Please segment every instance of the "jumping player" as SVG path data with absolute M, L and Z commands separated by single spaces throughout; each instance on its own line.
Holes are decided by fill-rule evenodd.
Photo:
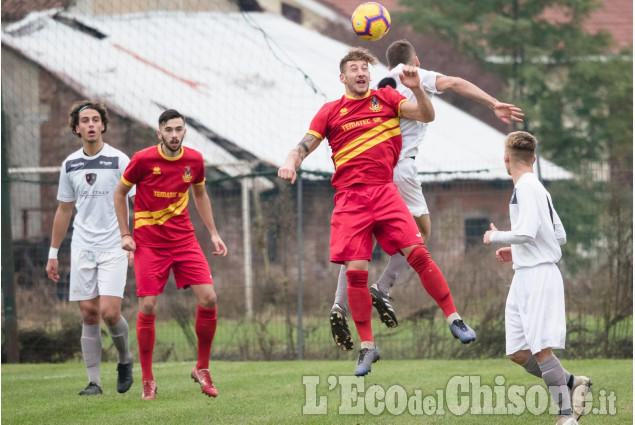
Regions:
M 404 65 L 416 66 L 420 77 L 422 87 L 429 96 L 451 90 L 463 96 L 479 102 L 491 109 L 499 119 L 508 124 L 512 121 L 522 121 L 522 111 L 514 105 L 500 102 L 470 82 L 458 77 L 446 76 L 440 73 L 422 69 L 414 48 L 407 40 L 399 40 L 392 43 L 385 52 L 390 72 L 377 84 L 380 88 L 389 85 L 397 90 L 409 100 L 414 101 L 414 95 L 410 89 L 401 84 L 398 77 Z M 413 120 L 401 119 L 400 124 L 402 135 L 402 149 L 394 173 L 393 179 L 416 222 L 425 244 L 431 233 L 431 224 L 428 209 L 417 174 L 415 158 L 419 153 L 419 146 L 423 141 L 429 124 Z M 402 255 L 396 254 L 391 256 L 384 271 L 377 281 L 370 288 L 372 300 L 382 322 L 389 327 L 398 327 L 398 320 L 390 302 L 389 291 L 400 275 L 408 269 L 408 263 Z M 341 267 L 334 303 L 330 316 L 331 330 L 336 343 L 343 350 L 353 349 L 352 341 L 346 318 L 347 308 L 345 267 Z M 455 308 L 454 303 L 440 303 L 447 296 L 445 292 L 426 286 L 426 290 L 441 307 L 453 336 L 466 344 L 476 339 L 476 334 L 469 326 L 465 324 Z
M 295 149 L 291 150 L 277 175 L 294 184 L 298 168 L 306 156 L 315 150 L 322 140 L 326 137 L 333 152 L 332 157 L 335 169 L 331 184 L 337 190 L 331 224 L 330 258 L 332 262 L 345 265 L 348 284 L 347 292 L 352 316 L 361 340 L 361 349 L 355 372 L 358 377 L 370 373 L 372 363 L 379 361 L 379 351 L 374 342 L 371 325 L 372 302 L 368 288 L 368 263 L 371 259 L 373 234 L 384 250 L 391 255 L 400 252 L 417 272 L 423 282 L 431 283 L 436 287 L 447 286 L 442 274 L 427 252 L 417 227 L 392 178 L 393 169 L 397 162 L 401 148 L 400 117 L 426 122 L 434 120 L 434 110 L 428 97 L 420 86 L 419 75 L 414 67 L 405 66 L 399 77 L 404 85 L 412 89 L 417 103 L 409 101 L 390 87 L 369 91 L 370 75 L 368 66 L 378 61 L 366 48 L 352 48 L 340 62 L 340 82 L 344 84 L 345 94 L 341 99 L 325 104 L 314 118 L 307 133 Z
M 198 361 L 190 376 L 200 385 L 203 393 L 213 398 L 219 394 L 212 382 L 209 371 L 209 358 L 217 323 L 216 310 L 216 296 L 208 263 L 196 238 L 187 208 L 190 186 L 197 210 L 208 230 L 215 249 L 214 255 L 226 255 L 227 249 L 216 229 L 210 201 L 205 188 L 205 170 L 202 155 L 197 151 L 181 145 L 186 134 L 184 116 L 171 108 L 159 116 L 157 135 L 160 141 L 158 145 L 141 150 L 134 155 L 116 190 L 115 203 L 122 238 L 121 246 L 126 250 L 135 252 L 135 271 L 139 309 L 137 324 L 137 333 L 143 384 L 143 400 L 152 400 L 156 398 L 157 389 L 152 370 L 152 359 L 155 340 L 155 322 L 158 296 L 162 293 L 171 268 L 175 277 L 177 288 L 191 288 L 198 303 L 195 326 L 198 343 Z M 125 195 L 135 184 L 137 188 L 137 197 L 134 210 L 134 235 L 130 232 L 126 218 Z
M 102 102 L 82 100 L 74 103 L 70 111 L 69 125 L 74 135 L 81 138 L 83 147 L 67 157 L 61 167 L 57 199 L 59 203 L 54 219 L 48 263 L 46 269 L 48 277 L 55 282 L 59 281 L 57 253 L 67 231 L 75 207 L 77 211 L 74 221 L 71 245 L 70 301 L 77 301 L 81 312 L 83 322 L 81 341 L 82 354 L 88 375 L 89 385 L 79 395 L 102 395 L 100 372 L 102 349 L 100 318 L 105 322 L 117 352 L 118 362 L 117 390 L 121 393 L 128 391 L 133 382 L 133 356 L 129 349 L 129 325 L 121 313 L 121 304 L 124 293 L 128 263 L 127 253 L 121 247 L 113 201 L 113 193 L 129 161 L 126 155 L 103 141 L 102 134 L 106 132 L 109 118 L 106 106 Z M 122 212 L 127 220 L 128 214 L 128 197 L 123 197 L 122 202 Z M 134 197 L 134 191 L 128 194 Z
M 558 425 L 577 425 L 577 420 L 584 414 L 585 398 L 591 384 L 589 377 L 575 376 L 565 370 L 552 350 L 565 348 L 566 326 L 564 291 L 562 276 L 556 264 L 561 258 L 560 245 L 566 244 L 566 233 L 548 192 L 533 173 L 533 164 L 535 160 L 536 139 L 529 133 L 518 131 L 509 134 L 505 140 L 504 162 L 508 173 L 513 179 L 514 189 L 509 207 L 510 211 L 511 231 L 498 231 L 493 223 L 483 237 L 484 244 L 499 243 L 512 245 L 497 250 L 496 255 L 501 263 L 513 262 L 514 273 L 505 308 L 506 353 L 512 361 L 522 366 L 529 373 L 543 379 L 559 409 Z

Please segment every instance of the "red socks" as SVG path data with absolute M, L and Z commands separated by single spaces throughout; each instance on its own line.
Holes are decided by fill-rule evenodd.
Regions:
M 216 306 L 212 309 L 204 309 L 199 305 L 198 307 L 195 324 L 195 329 L 198 341 L 198 361 L 196 367 L 197 370 L 202 369 L 209 369 L 209 362 L 212 343 L 217 325 Z
M 354 270 L 346 270 L 346 276 L 348 281 L 347 294 L 351 315 L 354 321 L 361 341 L 374 341 L 372 331 L 371 323 L 372 301 L 367 285 L 368 277 L 368 271 Z
M 425 290 L 435 300 L 442 310 L 446 317 L 456 312 L 456 310 L 450 290 L 443 275 L 437 265 L 432 260 L 427 250 L 424 245 L 416 245 L 410 252 L 407 257 L 408 262 L 418 274 Z
M 155 341 L 155 321 L 156 315 L 147 315 L 139 311 L 136 327 L 139 351 L 139 358 L 142 370 L 142 381 L 153 380 L 152 366 L 153 352 Z

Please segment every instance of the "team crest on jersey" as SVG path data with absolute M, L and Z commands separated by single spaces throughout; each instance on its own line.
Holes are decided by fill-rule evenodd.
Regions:
M 340 116 L 343 116 L 347 114 L 348 113 L 348 109 L 346 108 L 341 108 L 339 112 Z
M 186 166 L 184 175 L 182 176 L 184 182 L 189 183 L 192 179 L 191 169 L 190 166 Z
M 373 112 L 377 112 L 381 111 L 382 107 L 382 105 L 380 104 L 378 99 L 374 96 L 371 97 L 371 101 L 370 110 Z
M 85 176 L 86 180 L 89 185 L 93 185 L 95 182 L 97 178 L 97 174 L 95 173 L 87 173 Z
M 160 175 L 161 173 L 160 167 L 157 166 L 153 168 L 153 174 L 156 175 Z

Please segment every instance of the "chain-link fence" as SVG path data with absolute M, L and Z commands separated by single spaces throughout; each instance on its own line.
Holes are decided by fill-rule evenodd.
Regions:
M 340 267 L 329 263 L 330 218 L 334 194 L 327 172 L 303 172 L 301 182 L 293 186 L 276 178 L 276 166 L 303 135 L 311 118 L 325 100 L 342 96 L 331 62 L 325 76 L 308 77 L 308 69 L 326 64 L 325 50 L 342 47 L 329 44 L 306 57 L 289 55 L 307 43 L 295 43 L 287 25 L 266 14 L 255 16 L 244 12 L 250 2 L 180 0 L 176 1 L 100 2 L 78 1 L 64 8 L 13 17 L 17 23 L 2 23 L 2 223 L 3 359 L 60 361 L 78 355 L 81 321 L 77 306 L 68 302 L 69 249 L 72 225 L 60 250 L 60 281 L 56 284 L 47 279 L 45 269 L 56 202 L 58 168 L 66 156 L 81 146 L 67 126 L 68 110 L 74 100 L 96 97 L 105 101 L 112 115 L 104 140 L 129 155 L 156 142 L 155 121 L 162 109 L 174 106 L 188 117 L 186 144 L 203 152 L 207 165 L 207 188 L 212 200 L 217 227 L 230 252 L 224 259 L 208 255 L 218 297 L 219 322 L 213 348 L 213 359 L 249 359 L 344 358 L 331 339 L 328 319 Z M 512 188 L 511 180 L 490 174 L 481 162 L 453 164 L 451 152 L 436 173 L 426 171 L 421 175 L 432 221 L 432 235 L 427 248 L 447 278 L 459 312 L 478 333 L 478 342 L 464 347 L 452 338 L 440 309 L 424 290 L 415 273 L 410 271 L 395 284 L 392 292 L 400 326 L 388 330 L 377 320 L 372 324 L 379 344 L 391 358 L 497 357 L 504 355 L 504 304 L 512 274 L 511 267 L 498 265 L 492 248 L 481 245 L 483 233 L 492 221 L 501 229 L 509 228 L 508 203 Z M 575 169 L 551 171 L 544 179 L 569 236 L 560 266 L 565 278 L 569 330 L 567 357 L 632 356 L 632 169 L 618 169 L 612 164 L 584 164 Z M 189 291 L 176 291 L 171 279 L 159 301 L 155 360 L 179 360 L 195 358 L 194 298 Z M 137 315 L 134 274 L 130 268 L 122 312 L 133 329 Z M 192 204 L 190 211 L 204 252 L 212 252 L 207 233 Z M 370 282 L 378 278 L 388 257 L 376 249 L 370 268 Z M 329 162 L 327 150 L 315 152 L 304 164 L 309 167 Z M 428 139 L 421 155 L 425 166 L 426 153 L 449 141 Z M 317 28 L 324 23 L 318 19 L 307 25 Z M 286 13 L 297 17 L 297 10 L 287 8 Z M 212 44 L 203 52 L 195 46 Z
M 212 357 L 225 359 L 338 358 L 348 355 L 336 349 L 331 338 L 328 319 L 340 267 L 329 263 L 330 218 L 333 191 L 327 178 L 304 174 L 300 185 L 292 186 L 275 178 L 275 173 L 207 181 L 219 230 L 230 251 L 225 259 L 208 255 L 218 296 L 219 324 Z M 394 358 L 484 357 L 504 355 L 504 304 L 513 271 L 494 260 L 494 248 L 482 246 L 482 235 L 492 221 L 502 229 L 510 227 L 506 211 L 512 182 L 451 181 L 440 184 L 428 184 L 423 187 L 431 210 L 432 234 L 427 247 L 448 280 L 459 312 L 478 331 L 478 342 L 464 347 L 452 338 L 439 307 L 425 292 L 415 272 L 409 271 L 396 283 L 391 293 L 400 323 L 397 329 L 388 329 L 376 319 L 373 325 L 378 343 Z M 632 335 L 631 288 L 628 249 L 615 252 L 608 238 L 621 236 L 598 231 L 596 240 L 576 242 L 577 232 L 584 231 L 585 223 L 572 222 L 561 194 L 582 189 L 572 181 L 548 184 L 575 248 L 566 254 L 560 266 L 565 277 L 569 331 L 567 356 L 630 356 Z M 38 209 L 30 207 L 20 210 L 14 228 L 21 229 L 13 239 L 18 330 L 24 358 L 30 358 L 30 350 L 41 350 L 41 341 L 31 335 L 39 328 L 50 334 L 81 325 L 77 307 L 67 301 L 71 229 L 60 251 L 61 280 L 56 284 L 46 278 L 45 268 L 55 204 L 52 200 Z M 164 295 L 160 296 L 157 329 L 157 359 L 186 359 L 195 356 L 194 314 L 196 301 L 190 291 L 176 291 L 171 277 Z M 30 198 L 36 193 L 56 192 L 55 178 L 41 174 L 30 181 L 9 178 L 12 196 Z M 134 273 L 131 268 L 122 311 L 133 329 L 137 312 Z M 616 220 L 605 203 L 599 203 L 583 217 L 601 227 L 614 225 Z M 201 245 L 206 253 L 213 251 L 207 233 L 192 204 L 190 210 Z M 376 249 L 371 263 L 369 280 L 377 279 L 386 263 L 387 255 Z M 72 332 L 64 342 L 78 346 Z M 594 194 L 603 198 L 607 189 Z M 50 350 L 68 350 L 60 346 Z

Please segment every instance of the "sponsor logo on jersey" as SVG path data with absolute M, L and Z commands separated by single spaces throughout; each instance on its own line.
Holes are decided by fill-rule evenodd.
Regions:
M 87 173 L 85 176 L 86 180 L 89 185 L 93 185 L 95 182 L 97 178 L 97 174 L 95 173 Z
M 371 96 L 371 100 L 370 109 L 372 112 L 380 112 L 382 108 L 382 106 L 379 102 L 379 100 L 375 97 L 377 96 Z
M 189 183 L 192 179 L 192 175 L 190 166 L 186 166 L 184 175 L 182 177 L 184 182 Z
M 348 113 L 348 109 L 344 107 L 345 108 L 341 108 L 339 112 L 340 116 L 343 116 L 347 114 Z
M 66 172 L 76 172 L 82 170 L 94 170 L 119 169 L 119 158 L 117 157 L 100 156 L 100 157 L 94 159 L 86 160 L 82 158 L 78 158 L 67 161 L 66 166 Z
M 156 175 L 160 175 L 161 173 L 160 167 L 157 166 L 153 168 L 153 174 Z

